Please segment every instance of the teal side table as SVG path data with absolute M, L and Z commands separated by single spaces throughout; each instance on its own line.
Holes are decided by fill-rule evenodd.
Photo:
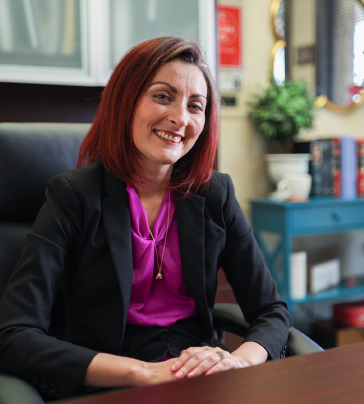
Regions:
M 280 294 L 287 303 L 290 315 L 293 316 L 293 308 L 296 304 L 343 299 L 350 297 L 360 296 L 364 297 L 364 283 L 358 283 L 353 287 L 346 287 L 345 283 L 331 289 L 312 295 L 307 294 L 305 298 L 297 300 L 291 298 L 290 287 L 290 257 L 292 249 L 292 237 L 306 235 L 338 233 L 364 229 L 364 198 L 348 200 L 331 198 L 321 198 L 302 203 L 285 202 L 268 199 L 251 199 L 252 225 L 256 239 L 272 274 L 277 283 Z M 275 240 L 273 244 L 267 241 L 267 235 Z

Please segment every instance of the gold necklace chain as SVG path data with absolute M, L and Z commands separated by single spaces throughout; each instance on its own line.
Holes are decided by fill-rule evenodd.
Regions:
M 164 255 L 169 226 L 170 212 L 170 191 L 169 193 L 168 204 L 168 208 L 167 225 L 162 254 L 161 260 L 159 263 L 159 259 L 158 257 L 156 241 L 149 227 L 149 230 L 150 234 L 154 242 L 156 256 L 158 269 L 158 273 L 155 279 L 159 281 L 163 280 L 162 270 L 162 266 Z

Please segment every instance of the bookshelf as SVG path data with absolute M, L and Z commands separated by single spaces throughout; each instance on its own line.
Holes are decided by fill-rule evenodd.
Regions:
M 290 315 L 293 316 L 293 307 L 298 304 L 338 300 L 355 297 L 364 297 L 364 282 L 358 282 L 350 288 L 344 281 L 338 286 L 313 295 L 308 294 L 302 299 L 292 299 L 290 291 L 290 255 L 292 251 L 292 237 L 299 236 L 322 235 L 360 230 L 364 230 L 364 198 L 348 199 L 328 198 L 312 198 L 309 202 L 297 203 L 278 201 L 263 198 L 251 200 L 252 225 L 256 239 L 268 266 L 277 283 L 280 294 L 287 303 Z M 267 242 L 267 235 L 276 239 L 274 243 Z

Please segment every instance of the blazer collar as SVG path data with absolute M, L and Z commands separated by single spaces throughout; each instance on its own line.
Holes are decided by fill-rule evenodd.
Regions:
M 103 189 L 105 194 L 103 199 L 102 218 L 105 227 L 105 231 L 120 287 L 122 297 L 124 325 L 126 321 L 130 299 L 133 275 L 132 246 L 130 216 L 128 197 L 126 189 L 126 183 L 105 170 L 104 173 L 104 184 Z
M 188 290 L 195 301 L 197 309 L 203 317 L 207 324 L 211 325 L 211 318 L 208 310 L 208 306 L 206 296 L 205 275 L 204 222 L 204 205 L 205 199 L 200 196 L 194 196 L 187 199 L 175 199 L 176 215 L 178 230 L 183 277 L 185 283 Z

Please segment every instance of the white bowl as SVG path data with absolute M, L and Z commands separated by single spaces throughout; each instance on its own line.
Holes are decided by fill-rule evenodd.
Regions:
M 294 153 L 290 154 L 267 154 L 264 156 L 267 163 L 267 170 L 270 177 L 274 184 L 276 184 L 283 179 L 284 174 L 307 174 L 309 171 L 309 162 L 311 158 L 311 154 L 307 153 Z

